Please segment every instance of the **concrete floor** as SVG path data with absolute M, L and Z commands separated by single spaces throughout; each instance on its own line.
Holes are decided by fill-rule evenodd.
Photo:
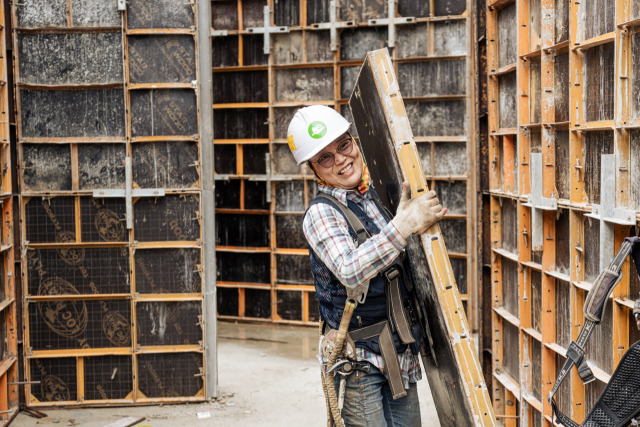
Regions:
M 43 410 L 49 417 L 38 420 L 20 412 L 11 424 L 12 427 L 63 426 L 100 427 L 128 416 L 143 416 L 147 419 L 136 426 L 170 427 L 182 425 L 199 426 L 326 426 L 326 416 L 317 358 L 317 328 L 226 323 L 220 322 L 218 326 L 218 399 L 207 403 L 195 404 L 135 407 Z M 423 426 L 435 427 L 439 425 L 426 378 L 419 382 Z M 198 418 L 206 413 L 210 414 L 209 418 Z

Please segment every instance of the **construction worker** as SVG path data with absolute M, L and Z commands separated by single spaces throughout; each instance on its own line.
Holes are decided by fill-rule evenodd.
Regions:
M 312 202 L 304 217 L 302 229 L 309 244 L 311 265 L 323 323 L 321 348 L 332 352 L 337 344 L 331 341 L 339 327 L 348 301 L 359 300 L 349 321 L 347 338 L 336 366 L 348 367 L 335 376 L 334 385 L 339 391 L 337 397 L 341 419 L 332 419 L 337 425 L 358 426 L 421 426 L 416 382 L 423 377 L 419 366 L 418 347 L 422 338 L 419 328 L 408 313 L 404 281 L 409 280 L 406 265 L 400 263 L 409 235 L 423 233 L 446 214 L 433 191 L 411 199 L 408 185 L 403 183 L 403 193 L 395 217 L 385 211 L 370 183 L 369 173 L 358 146 L 349 132 L 350 123 L 332 108 L 317 105 L 299 109 L 291 120 L 288 130 L 288 144 L 298 165 L 306 163 L 318 179 L 319 196 Z M 356 216 L 365 229 L 368 237 L 361 243 L 345 208 Z M 390 310 L 390 289 L 394 289 L 402 301 L 401 307 Z M 409 319 L 404 327 L 399 319 Z M 326 364 L 329 354 L 321 354 Z M 325 377 L 332 366 L 325 366 Z M 385 340 L 386 333 L 393 340 Z

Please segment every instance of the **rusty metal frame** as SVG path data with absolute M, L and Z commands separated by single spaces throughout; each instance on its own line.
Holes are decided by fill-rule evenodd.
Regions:
M 19 322 L 17 310 L 17 301 L 15 276 L 14 229 L 14 203 L 12 195 L 12 173 L 13 167 L 10 152 L 10 124 L 9 97 L 13 95 L 9 83 L 9 72 L 8 67 L 11 62 L 7 57 L 7 32 L 11 30 L 5 27 L 5 22 L 10 22 L 6 17 L 5 2 L 0 7 L 0 64 L 0 198 L 1 226 L 0 255 L 3 261 L 3 267 L 0 272 L 2 276 L 4 298 L 0 303 L 0 313 L 5 317 L 5 324 L 1 325 L 5 351 L 0 362 L 0 422 L 7 426 L 19 411 L 18 368 L 18 346 L 17 342 Z

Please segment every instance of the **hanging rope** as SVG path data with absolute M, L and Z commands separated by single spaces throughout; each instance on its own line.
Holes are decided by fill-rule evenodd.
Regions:
M 327 405 L 327 426 L 345 427 L 342 419 L 338 403 L 335 387 L 335 372 L 325 372 L 321 370 L 323 389 L 325 396 L 325 401 Z M 330 356 L 326 366 L 330 367 L 334 365 L 343 348 L 351 318 L 356 306 L 356 300 L 347 300 L 339 328 L 337 334 L 334 348 Z M 320 335 L 322 335 L 322 321 L 320 327 Z

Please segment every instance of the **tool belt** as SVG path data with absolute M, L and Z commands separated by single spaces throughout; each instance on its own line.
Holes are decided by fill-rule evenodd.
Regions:
M 403 344 L 413 344 L 415 340 L 411 332 L 411 324 L 403 305 L 401 295 L 399 278 L 401 274 L 397 266 L 393 266 L 384 273 L 387 283 L 386 293 L 387 297 L 387 319 L 374 324 L 349 331 L 340 356 L 341 359 L 355 360 L 355 342 L 377 337 L 381 355 L 385 365 L 385 370 L 394 400 L 406 396 L 399 363 L 393 333 L 397 333 L 400 340 Z M 333 350 L 337 331 L 329 328 L 325 333 L 325 337 L 320 345 L 323 357 L 326 361 Z

